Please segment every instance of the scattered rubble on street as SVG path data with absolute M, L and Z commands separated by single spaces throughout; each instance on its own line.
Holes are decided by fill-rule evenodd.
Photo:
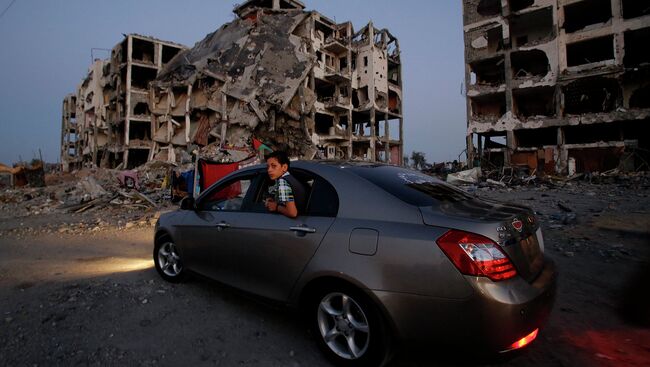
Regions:
M 176 208 L 168 200 L 169 190 L 162 187 L 168 167 L 145 166 L 136 170 L 141 191 L 126 188 L 117 178 L 122 171 L 99 169 L 45 175 L 47 187 L 0 189 L 0 249 L 4 250 L 0 265 L 0 345 L 0 358 L 7 363 L 49 365 L 72 364 L 106 364 L 144 365 L 184 363 L 229 365 L 268 364 L 325 366 L 305 327 L 293 316 L 261 305 L 215 284 L 198 279 L 182 287 L 161 283 L 151 265 L 151 229 L 159 211 Z M 540 337 L 528 350 L 500 366 L 595 365 L 604 360 L 620 365 L 641 366 L 650 359 L 650 333 L 641 326 L 650 324 L 648 292 L 639 292 L 648 283 L 642 269 L 647 269 L 650 256 L 650 211 L 647 206 L 650 193 L 650 178 L 647 174 L 611 175 L 569 179 L 549 178 L 526 181 L 516 177 L 508 183 L 493 175 L 497 185 L 488 183 L 484 174 L 477 183 L 462 186 L 468 191 L 483 198 L 507 201 L 532 207 L 541 220 L 546 254 L 556 262 L 560 276 L 556 307 Z M 398 367 L 431 365 L 430 359 L 411 361 L 411 355 L 400 355 L 393 364 Z M 155 203 L 137 196 L 138 191 Z M 452 360 L 439 365 L 457 365 Z M 150 345 L 164 345 L 160 351 Z

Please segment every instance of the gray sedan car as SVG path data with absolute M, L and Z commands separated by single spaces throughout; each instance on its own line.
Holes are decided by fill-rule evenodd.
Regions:
M 153 256 L 157 270 L 164 279 L 174 282 L 184 280 L 189 272 L 197 273 L 242 290 L 304 310 L 316 333 L 319 346 L 330 359 L 341 365 L 378 366 L 388 362 L 397 342 L 425 344 L 433 347 L 460 346 L 464 349 L 503 352 L 519 349 L 534 340 L 552 308 L 556 286 L 556 271 L 552 262 L 544 256 L 544 244 L 539 223 L 533 212 L 527 207 L 481 200 L 436 179 L 415 171 L 388 165 L 342 162 L 292 162 L 290 172 L 308 188 L 307 208 L 294 219 L 266 211 L 263 203 L 271 184 L 264 166 L 249 167 L 230 174 L 203 192 L 196 200 L 184 199 L 180 210 L 162 215 L 156 226 Z

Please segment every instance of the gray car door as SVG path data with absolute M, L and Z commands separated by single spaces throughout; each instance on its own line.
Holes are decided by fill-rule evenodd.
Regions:
M 275 300 L 286 300 L 298 278 L 314 254 L 332 223 L 336 214 L 331 210 L 327 212 L 315 207 L 293 219 L 277 213 L 269 213 L 262 209 L 263 193 L 267 188 L 260 186 L 254 207 L 258 211 L 224 212 L 218 217 L 228 225 L 222 230 L 215 254 L 215 265 L 223 267 L 228 272 L 221 280 L 238 288 Z M 321 187 L 329 183 L 318 184 L 311 179 L 310 195 L 317 195 Z M 260 171 L 259 175 L 266 175 L 265 171 Z M 332 192 L 331 184 L 328 188 Z
M 258 175 L 245 174 L 236 176 L 217 186 L 209 189 L 197 200 L 197 207 L 195 211 L 190 212 L 185 219 L 179 240 L 185 264 L 191 270 L 214 279 L 225 281 L 230 270 L 221 266 L 215 266 L 215 258 L 223 256 L 218 247 L 226 240 L 223 234 L 232 213 L 241 213 L 247 196 L 254 186 L 253 181 Z

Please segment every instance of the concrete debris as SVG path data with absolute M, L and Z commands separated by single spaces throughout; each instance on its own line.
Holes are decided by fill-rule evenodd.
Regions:
M 20 163 L 16 164 L 12 167 L 9 167 L 3 164 L 0 164 L 0 177 L 5 177 L 1 182 L 0 186 L 19 187 L 27 186 L 34 187 L 41 187 L 45 186 L 45 182 L 44 175 L 45 177 L 44 163 L 40 160 L 34 160 L 30 163 Z
M 96 61 L 76 93 L 65 98 L 63 104 L 62 162 L 65 171 L 85 166 L 120 169 L 131 169 L 151 161 L 163 161 L 182 165 L 194 161 L 197 156 L 216 161 L 229 160 L 227 151 L 233 150 L 253 152 L 253 139 L 257 139 L 273 149 L 287 150 L 291 156 L 307 159 L 354 159 L 401 164 L 403 152 L 402 81 L 399 41 L 387 30 L 375 28 L 371 22 L 356 33 L 350 22 L 338 24 L 315 11 L 305 11 L 303 3 L 250 0 L 235 8 L 236 19 L 210 34 L 191 48 L 134 34 L 129 35 L 113 49 L 111 60 Z M 391 136 L 391 130 L 400 134 Z M 80 136 L 79 131 L 89 132 Z
M 88 198 L 91 200 L 97 199 L 104 196 L 108 194 L 106 190 L 96 182 L 96 180 L 91 176 L 87 176 L 77 183 L 77 186 L 81 191 L 84 195 L 84 198 Z
M 111 226 L 121 228 L 132 221 L 137 226 L 149 226 L 154 224 L 160 210 L 168 210 L 172 208 L 169 183 L 172 172 L 176 167 L 163 162 L 151 162 L 138 168 L 129 174 L 139 177 L 139 190 L 134 188 L 125 188 L 117 178 L 124 172 L 110 169 L 82 169 L 71 173 L 59 172 L 51 173 L 44 175 L 48 186 L 35 188 L 27 186 L 18 188 L 8 188 L 0 190 L 0 212 L 10 214 L 12 219 L 34 216 L 43 217 L 43 231 L 58 231 L 62 233 L 82 233 L 97 227 L 101 229 Z M 74 215 L 74 221 L 79 221 L 84 225 L 67 226 L 68 215 Z M 0 224 L 0 232 L 4 229 Z
M 457 184 L 469 184 L 478 183 L 479 179 L 481 176 L 481 169 L 477 167 L 472 169 L 448 174 L 446 180 L 448 183 Z

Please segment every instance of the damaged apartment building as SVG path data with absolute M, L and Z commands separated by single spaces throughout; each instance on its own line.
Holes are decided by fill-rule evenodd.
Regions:
M 90 123 L 89 139 L 79 145 L 67 144 L 69 155 L 100 165 L 104 158 L 108 167 L 123 162 L 125 167 L 133 167 L 151 160 L 179 162 L 190 153 L 198 151 L 209 158 L 223 159 L 223 152 L 235 150 L 252 150 L 252 140 L 257 139 L 274 149 L 285 149 L 293 156 L 305 159 L 353 159 L 401 164 L 403 155 L 403 125 L 400 51 L 398 41 L 388 30 L 375 28 L 371 22 L 356 33 L 350 22 L 339 24 L 315 11 L 305 11 L 304 3 L 294 0 L 250 0 L 234 8 L 236 19 L 210 34 L 188 50 L 176 44 L 178 55 L 170 59 L 161 58 L 156 51 L 151 70 L 141 77 L 137 96 L 125 99 L 123 119 L 130 122 L 115 130 L 118 145 L 124 150 L 121 158 L 92 153 L 103 150 L 93 141 L 94 125 Z M 77 125 L 88 99 L 88 91 L 76 95 Z M 65 108 L 74 103 L 74 95 L 64 101 L 64 131 L 75 114 Z M 104 77 L 114 75 L 114 66 L 93 67 L 104 72 Z M 127 81 L 144 71 L 138 69 L 123 77 Z M 107 126 L 114 118 L 106 113 Z
M 468 161 L 472 164 L 495 166 L 526 166 L 539 172 L 566 174 L 575 161 L 576 172 L 601 172 L 615 168 L 648 170 L 648 154 L 650 147 L 650 53 L 646 50 L 650 40 L 650 2 L 636 0 L 463 0 L 468 126 L 467 133 Z
M 130 34 L 114 47 L 108 60 L 95 60 L 76 92 L 65 97 L 62 106 L 61 162 L 64 170 L 78 168 L 85 164 L 110 168 L 119 166 L 131 168 L 147 162 L 152 154 L 153 144 L 151 130 L 151 115 L 149 109 L 149 83 L 155 79 L 162 68 L 175 56 L 187 47 L 178 44 L 134 34 Z

